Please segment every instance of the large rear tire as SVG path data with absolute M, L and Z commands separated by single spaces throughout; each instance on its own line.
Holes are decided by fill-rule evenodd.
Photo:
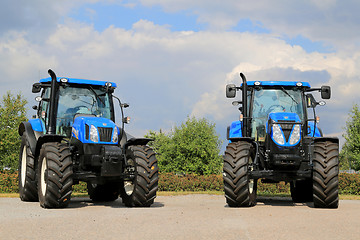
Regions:
M 38 194 L 41 207 L 46 208 L 62 208 L 67 206 L 70 201 L 72 190 L 73 181 L 72 177 L 73 173 L 71 153 L 67 144 L 55 142 L 45 143 L 40 150 L 38 170 Z
M 313 193 L 314 207 L 319 208 L 338 208 L 339 201 L 338 192 L 338 186 L 339 182 L 338 178 L 339 168 L 339 148 L 338 143 L 334 143 L 329 141 L 323 142 L 316 142 L 314 146 L 313 173 Z
M 154 201 L 158 187 L 158 169 L 157 160 L 155 154 L 153 150 L 147 146 L 131 146 L 128 148 L 127 159 L 129 164 L 135 167 L 135 179 L 124 179 L 121 186 L 120 191 L 120 195 L 124 204 L 129 207 L 149 207 Z
M 251 144 L 247 142 L 238 141 L 238 142 L 229 143 L 225 151 L 223 173 L 224 186 L 225 194 L 226 201 L 230 207 L 248 207 L 256 205 L 257 189 L 257 179 L 253 179 L 249 178 L 249 172 L 251 165 L 252 160 L 251 153 Z
M 88 195 L 89 193 L 90 199 L 91 199 L 95 202 L 104 201 L 114 201 L 118 198 L 120 193 L 119 189 L 120 189 L 119 183 L 113 183 L 101 184 L 103 185 L 97 184 L 87 183 Z
M 27 138 L 27 135 L 24 133 L 21 138 L 21 143 L 19 159 L 19 193 L 21 201 L 29 201 L 33 202 L 38 201 L 38 194 L 36 174 L 34 157 L 30 149 Z
M 313 186 L 312 179 L 308 179 L 310 180 L 302 180 L 294 181 L 290 183 L 290 187 L 291 195 L 293 202 L 298 203 L 308 202 L 312 202 L 313 200 Z

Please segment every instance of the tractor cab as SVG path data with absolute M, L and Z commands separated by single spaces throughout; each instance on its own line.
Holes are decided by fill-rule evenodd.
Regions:
M 69 139 L 71 136 L 73 123 L 75 118 L 79 116 L 86 117 L 106 118 L 100 121 L 106 121 L 105 119 L 115 122 L 114 115 L 114 110 L 111 92 L 116 88 L 116 84 L 108 82 L 68 78 L 58 78 L 59 85 L 56 98 L 58 99 L 56 114 L 56 134 L 65 136 Z M 46 132 L 46 127 L 49 123 L 49 104 L 51 87 L 44 87 L 41 97 L 37 99 L 39 100 L 38 114 L 44 135 Z M 37 86 L 43 86 L 51 83 L 51 78 L 40 79 L 40 84 Z M 109 90 L 107 84 L 112 86 Z

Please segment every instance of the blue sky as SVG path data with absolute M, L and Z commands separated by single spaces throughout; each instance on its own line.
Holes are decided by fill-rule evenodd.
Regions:
M 313 86 L 330 85 L 333 90 L 332 99 L 328 100 L 326 106 L 318 109 L 321 120 L 320 124 L 325 135 L 342 137 L 348 113 L 354 103 L 359 103 L 360 75 L 360 36 L 358 32 L 360 2 L 351 0 L 339 1 L 335 0 L 275 1 L 260 0 L 255 2 L 232 0 L 216 1 L 200 0 L 196 1 L 182 0 L 138 0 L 134 1 L 106 0 L 55 1 L 37 0 L 32 1 L 22 0 L 17 1 L 5 0 L 0 3 L 0 66 L 1 96 L 9 90 L 14 93 L 20 92 L 28 99 L 29 117 L 33 114 L 32 107 L 35 95 L 31 93 L 31 85 L 40 78 L 47 77 L 47 69 L 51 68 L 60 76 L 114 81 L 119 85 L 116 94 L 131 105 L 127 112 L 132 118 L 132 123 L 126 127 L 130 133 L 136 136 L 142 136 L 149 130 L 159 130 L 168 131 L 185 120 L 187 116 L 204 117 L 216 124 L 216 131 L 225 142 L 225 131 L 230 122 L 238 119 L 238 112 L 225 97 L 225 84 L 230 83 L 240 84 L 239 72 L 244 72 L 249 80 L 283 80 L 308 81 Z

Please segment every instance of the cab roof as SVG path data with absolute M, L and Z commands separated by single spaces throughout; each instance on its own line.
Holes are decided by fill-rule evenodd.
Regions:
M 103 81 L 93 80 L 83 79 L 71 78 L 61 77 L 57 77 L 57 82 L 66 82 L 72 84 L 91 85 L 102 86 L 106 86 L 106 83 L 111 83 L 111 87 L 115 88 L 117 87 L 116 83 L 112 82 Z M 47 77 L 49 78 L 44 78 L 39 81 L 41 83 L 51 83 L 51 77 Z
M 266 87 L 276 86 L 291 87 L 291 86 L 295 87 L 299 87 L 310 88 L 310 84 L 307 82 L 288 81 L 247 81 L 247 85 L 250 86 L 268 86 Z M 242 87 L 242 84 L 241 85 Z

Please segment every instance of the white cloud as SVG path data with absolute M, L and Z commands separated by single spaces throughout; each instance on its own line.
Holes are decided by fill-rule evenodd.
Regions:
M 324 132 L 331 134 L 340 134 L 345 123 L 347 113 L 353 102 L 359 102 L 360 50 L 351 43 L 351 52 L 345 47 L 333 53 L 308 53 L 299 46 L 291 46 L 279 38 L 279 33 L 288 35 L 305 34 L 315 40 L 328 38 L 325 30 L 319 30 L 319 26 L 324 26 L 327 30 L 331 27 L 324 24 L 325 18 L 300 21 L 303 15 L 288 9 L 295 6 L 287 3 L 279 10 L 279 2 L 275 1 L 268 5 L 266 1 L 261 1 L 251 4 L 243 4 L 237 1 L 228 1 L 220 7 L 207 1 L 173 1 L 170 7 L 167 1 L 143 0 L 142 4 L 150 6 L 160 4 L 168 11 L 177 11 L 191 8 L 194 13 L 199 15 L 199 21 L 207 22 L 216 29 L 227 28 L 235 24 L 242 18 L 250 18 L 264 22 L 265 27 L 273 29 L 272 34 L 257 34 L 226 31 L 186 31 L 172 32 L 167 25 L 158 25 L 144 19 L 134 23 L 132 29 L 127 30 L 110 26 L 102 32 L 96 31 L 93 26 L 67 19 L 62 24 L 58 14 L 48 27 L 48 35 L 44 35 L 42 41 L 32 41 L 33 30 L 29 30 L 24 26 L 1 35 L 0 40 L 0 81 L 3 86 L 0 90 L 1 96 L 8 90 L 21 90 L 28 99 L 32 99 L 31 84 L 37 81 L 39 77 L 47 77 L 47 68 L 53 68 L 58 75 L 73 77 L 114 81 L 119 85 L 116 94 L 132 105 L 127 111 L 134 121 L 127 128 L 137 134 L 143 134 L 147 130 L 169 129 L 184 120 L 190 114 L 199 117 L 206 117 L 215 122 L 225 132 L 226 125 L 237 118 L 238 112 L 225 97 L 225 84 L 230 83 L 240 84 L 239 72 L 244 72 L 249 80 L 307 80 L 314 86 L 329 84 L 333 89 L 333 98 L 319 112 L 325 127 Z M 328 1 L 324 3 L 308 1 L 296 10 L 300 11 L 307 6 L 312 6 L 317 9 L 310 9 L 310 15 L 324 11 L 330 15 L 329 25 L 338 18 L 332 16 L 333 9 L 339 6 L 337 2 Z M 329 39 L 334 43 L 344 41 L 344 37 L 333 34 L 334 38 Z M 67 2 L 66 9 L 73 9 L 71 3 Z M 294 14 L 294 19 L 290 19 L 290 14 Z M 353 35 L 349 40 L 357 40 Z M 319 19 L 320 23 L 311 23 Z

